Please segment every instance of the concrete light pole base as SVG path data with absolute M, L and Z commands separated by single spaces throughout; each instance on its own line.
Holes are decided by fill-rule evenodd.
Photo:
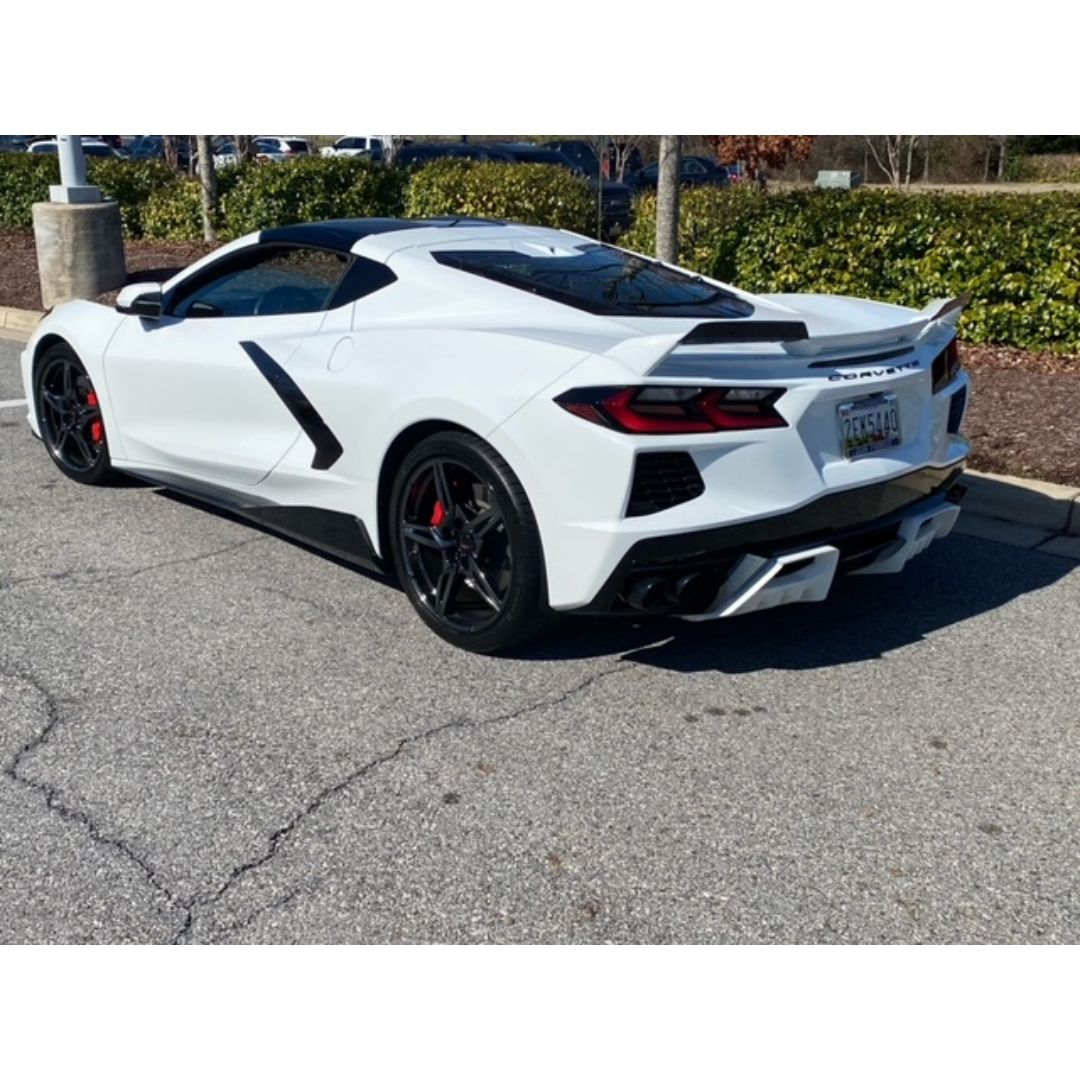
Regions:
M 90 298 L 123 285 L 127 280 L 119 208 L 115 202 L 83 203 L 34 203 L 33 218 L 43 305 L 46 309 L 73 298 Z

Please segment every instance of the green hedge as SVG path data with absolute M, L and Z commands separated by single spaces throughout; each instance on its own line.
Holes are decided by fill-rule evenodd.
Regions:
M 406 172 L 387 168 L 368 160 L 355 158 L 306 158 L 287 163 L 268 165 L 249 163 L 218 169 L 219 212 L 216 224 L 220 239 L 230 239 L 256 230 L 307 221 L 349 217 L 401 216 L 404 211 Z M 152 193 L 143 212 L 147 237 L 172 241 L 202 239 L 200 188 L 198 181 L 186 180 Z
M 363 158 L 319 158 L 309 157 L 278 165 L 249 165 L 242 168 L 230 189 L 222 193 L 221 206 L 224 233 L 234 237 L 260 229 L 307 221 L 355 217 L 401 216 L 404 210 L 406 173 Z
M 752 191 L 692 189 L 683 194 L 680 262 L 693 269 L 757 292 L 834 292 L 920 307 L 935 297 L 969 293 L 973 299 L 960 322 L 965 340 L 1064 350 L 1080 349 L 1080 196 L 1068 193 L 1040 195 L 901 194 L 885 191 L 828 192 L 804 191 L 764 196 Z M 625 246 L 651 253 L 655 231 L 655 198 L 641 200 L 634 225 L 622 241 Z
M 595 228 L 596 211 L 594 197 L 588 182 L 561 168 L 538 164 L 514 164 L 442 158 L 414 172 L 409 185 L 406 204 L 408 216 L 421 217 L 452 215 L 487 217 L 567 229 L 587 234 Z
M 143 235 L 142 216 L 144 205 L 153 191 L 178 183 L 177 175 L 163 162 L 148 160 L 130 160 L 89 158 L 87 162 L 88 180 L 100 188 L 105 197 L 118 201 L 125 235 L 136 238 Z M 60 183 L 58 160 L 56 155 L 10 153 L 0 155 L 0 226 L 11 228 L 32 228 L 32 203 L 48 200 L 48 186 Z
M 18 229 L 28 229 L 32 227 L 32 203 L 48 200 L 48 185 L 60 183 L 58 163 L 56 156 L 24 153 L 0 153 L 0 227 Z

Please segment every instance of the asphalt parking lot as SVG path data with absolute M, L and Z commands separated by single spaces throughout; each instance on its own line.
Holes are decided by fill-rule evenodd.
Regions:
M 65 480 L 27 429 L 21 407 L 0 407 L 0 937 L 3 942 L 1062 942 L 1077 941 L 1080 568 L 1076 562 L 968 536 L 950 536 L 894 578 L 848 579 L 827 602 L 704 626 L 568 621 L 559 634 L 518 659 L 489 659 L 457 652 L 425 630 L 394 586 L 146 486 L 88 489 Z M 20 346 L 0 341 L 0 401 L 21 397 L 15 362 Z

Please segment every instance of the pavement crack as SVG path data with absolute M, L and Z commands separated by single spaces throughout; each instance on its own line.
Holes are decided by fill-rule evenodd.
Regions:
M 158 870 L 126 841 L 119 837 L 108 835 L 89 813 L 65 803 L 61 790 L 48 782 L 27 776 L 21 769 L 24 762 L 38 750 L 50 742 L 54 734 L 63 724 L 65 718 L 54 696 L 36 679 L 24 673 L 0 669 L 0 676 L 24 683 L 32 688 L 45 703 L 46 721 L 39 731 L 22 745 L 3 769 L 3 774 L 20 786 L 43 797 L 46 808 L 66 822 L 82 826 L 94 844 L 117 852 L 136 868 L 149 885 L 173 908 L 185 914 L 185 927 L 193 920 L 191 905 L 176 897 L 164 883 Z
M 558 695 L 527 703 L 511 711 L 484 718 L 457 717 L 412 735 L 401 738 L 393 748 L 355 768 L 342 778 L 322 789 L 302 807 L 283 825 L 270 834 L 265 849 L 261 855 L 233 868 L 219 888 L 210 896 L 194 899 L 189 906 L 193 914 L 198 910 L 211 910 L 241 881 L 273 860 L 284 844 L 303 823 L 329 802 L 378 769 L 393 762 L 409 749 L 452 731 L 485 728 L 514 721 L 532 713 L 556 708 L 585 692 L 598 682 L 630 669 L 625 660 L 620 659 L 613 664 L 588 676 Z M 194 919 L 177 936 L 177 942 L 191 940 Z M 259 915 L 258 911 L 242 924 L 248 925 Z M 271 904 L 260 910 L 268 910 L 279 905 Z

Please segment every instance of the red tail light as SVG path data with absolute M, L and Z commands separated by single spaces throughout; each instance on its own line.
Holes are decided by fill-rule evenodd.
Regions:
M 647 386 L 595 387 L 570 390 L 554 399 L 558 405 L 582 419 L 623 432 L 637 434 L 690 434 L 781 427 L 788 426 L 775 408 L 775 403 L 785 391 L 771 388 L 739 387 Z
M 957 340 L 955 336 L 944 349 L 935 358 L 932 365 L 933 387 L 932 392 L 936 394 L 954 380 L 959 372 L 961 366 Z

